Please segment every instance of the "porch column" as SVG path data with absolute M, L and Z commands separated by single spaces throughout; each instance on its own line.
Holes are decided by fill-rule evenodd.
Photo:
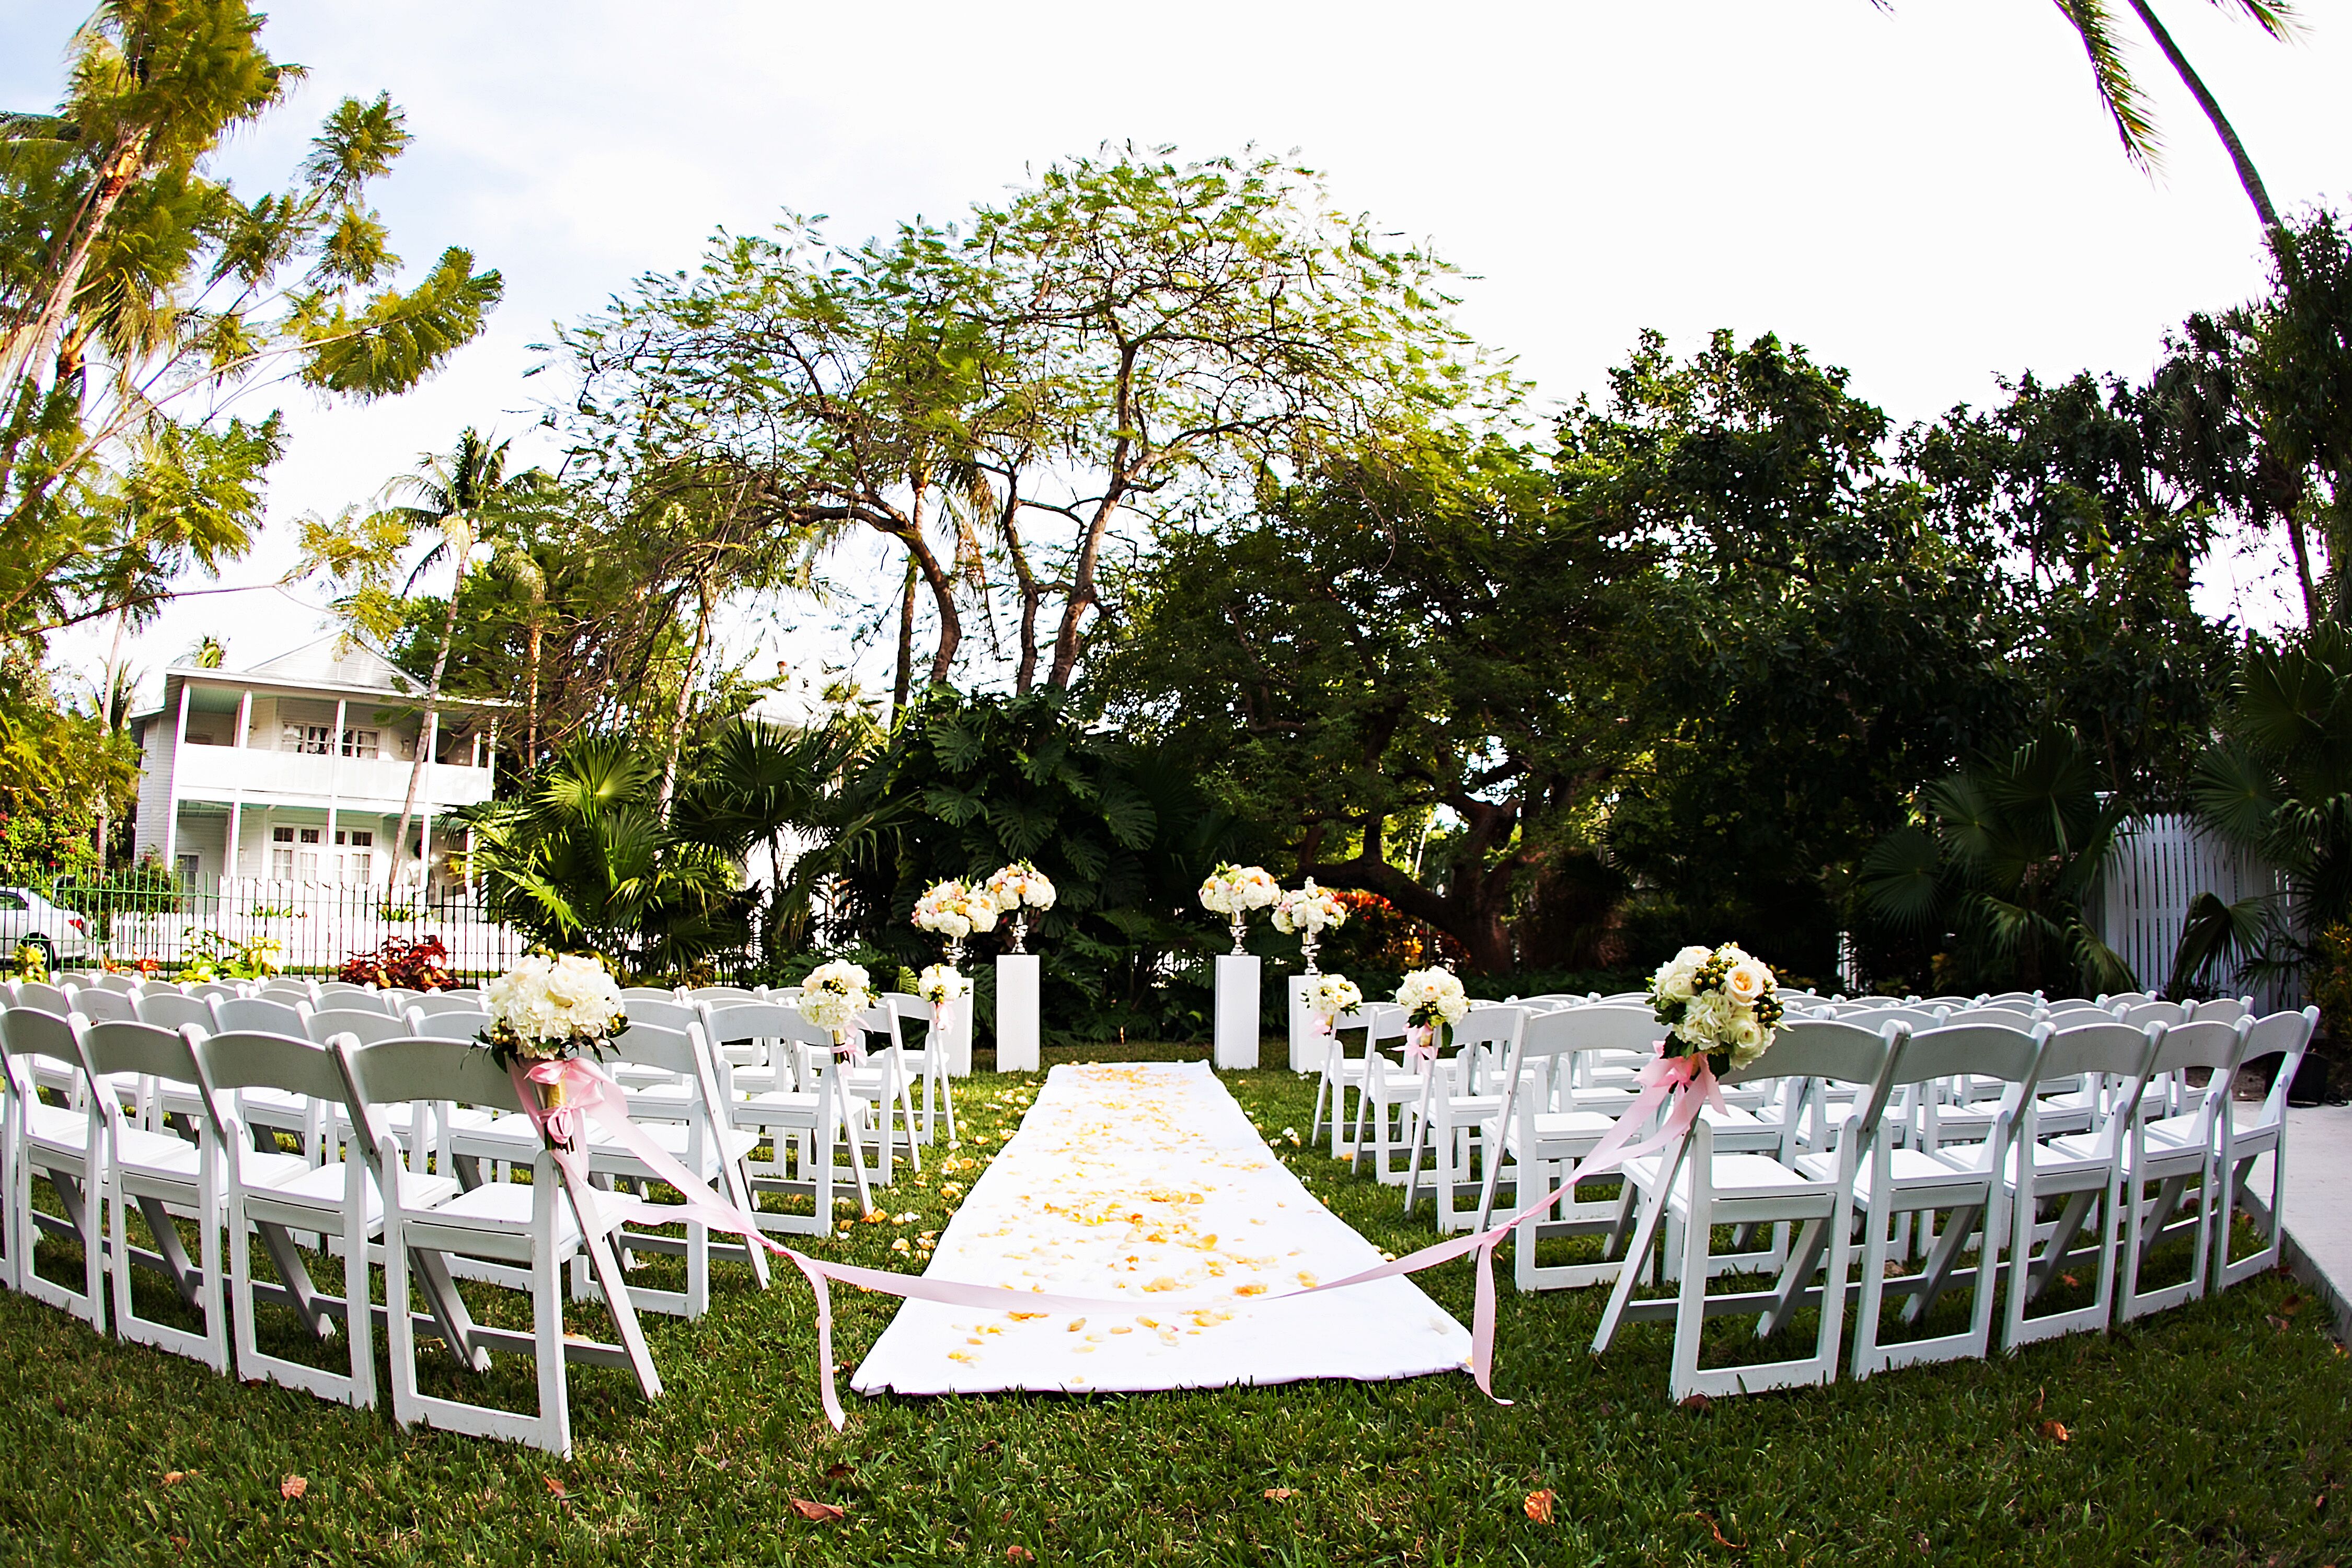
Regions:
M 335 842 L 340 795 L 340 776 L 348 700 L 338 700 L 329 753 L 329 799 L 326 822 L 320 846 L 321 858 L 332 870 L 326 879 L 331 886 L 341 887 L 343 880 L 343 858 Z
M 186 742 L 186 732 L 191 697 L 191 687 L 184 679 L 177 710 L 172 762 L 165 804 L 163 858 L 166 868 L 176 875 L 176 840 L 177 809 L 180 799 L 178 771 Z

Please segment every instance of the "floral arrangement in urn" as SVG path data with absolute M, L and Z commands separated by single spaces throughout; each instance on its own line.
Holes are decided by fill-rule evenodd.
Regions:
M 1450 1042 L 1452 1026 L 1466 1016 L 1470 1002 L 1459 979 L 1447 969 L 1433 967 L 1410 973 L 1402 978 L 1394 999 L 1408 1009 L 1409 1047 L 1416 1054 L 1429 1058 Z
M 845 960 L 832 960 L 816 967 L 804 978 L 796 1006 L 806 1020 L 831 1034 L 837 1047 L 842 1044 L 857 1014 L 875 1004 L 869 973 L 864 967 Z
M 1319 973 L 1305 994 L 1308 1010 L 1318 1021 L 1319 1032 L 1328 1033 L 1335 1018 L 1360 1006 L 1363 999 L 1360 988 L 1342 973 Z
M 993 930 L 1000 909 L 996 898 L 984 888 L 977 888 L 960 880 L 949 879 L 931 886 L 916 902 L 911 921 L 919 929 L 945 938 L 949 963 L 960 963 L 965 940 L 973 933 Z
M 1025 859 L 1000 868 L 988 879 L 985 889 L 993 899 L 998 910 L 1012 916 L 1011 952 L 1025 953 L 1025 934 L 1030 910 L 1042 911 L 1053 908 L 1057 895 L 1053 882 Z
M 1274 906 L 1273 922 L 1278 932 L 1300 935 L 1306 974 L 1318 974 L 1317 955 L 1322 931 L 1346 923 L 1348 908 L 1333 891 L 1320 888 L 1309 878 L 1301 889 L 1282 893 Z
M 1714 1073 L 1748 1067 L 1769 1047 L 1782 1013 L 1776 979 L 1769 967 L 1733 943 L 1712 949 L 1692 944 L 1660 966 L 1651 981 L 1650 999 L 1658 1021 L 1669 1028 L 1662 1048 L 1665 1057 L 1703 1055 Z
M 484 1002 L 490 1022 L 479 1039 L 503 1067 L 564 1059 L 583 1054 L 600 1055 L 613 1038 L 627 1029 L 628 1022 L 619 987 L 600 962 L 590 956 L 532 954 L 484 986 Z M 549 1085 L 551 1095 L 560 1086 Z
M 1205 909 L 1228 918 L 1234 939 L 1234 954 L 1243 955 L 1248 911 L 1273 905 L 1282 893 L 1277 881 L 1262 868 L 1220 864 L 1200 888 L 1199 899 Z

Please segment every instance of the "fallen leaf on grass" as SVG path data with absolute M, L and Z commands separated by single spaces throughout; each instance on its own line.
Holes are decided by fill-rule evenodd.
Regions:
M 2079 1288 L 2081 1283 L 2078 1278 L 2071 1273 L 2062 1273 L 2059 1277 L 2060 1280 L 2067 1287 L 2071 1289 Z
M 1034 1552 L 1018 1543 L 1008 1546 L 1006 1553 L 1007 1561 L 1014 1563 L 1033 1563 L 1036 1561 Z
M 1528 1518 L 1539 1524 L 1550 1524 L 1553 1521 L 1553 1508 L 1557 1494 L 1553 1490 L 1547 1489 L 1529 1493 L 1523 1502 L 1523 1509 Z
M 2042 1423 L 2039 1430 L 2042 1436 L 2063 1444 L 2071 1440 L 2071 1435 L 2067 1427 L 2053 1418 Z
M 2278 1310 L 2282 1315 L 2292 1316 L 2300 1310 L 2305 1303 L 2299 1295 L 2291 1293 L 2279 1305 Z
M 553 1477 L 542 1477 L 543 1483 L 550 1493 L 557 1499 L 564 1499 L 567 1495 L 566 1488 L 562 1480 Z
M 2279 1332 L 2287 1332 L 2292 1327 L 2290 1320 L 2275 1314 L 2265 1314 L 2265 1320 Z
M 1727 1538 L 1715 1521 L 1705 1511 L 1695 1511 L 1695 1517 L 1706 1525 L 1715 1542 L 1725 1549 L 1735 1552 L 1745 1551 L 1747 1543 L 1734 1542 Z
M 1703 1414 L 1711 1408 L 1712 1401 L 1710 1397 L 1703 1394 L 1693 1394 L 1680 1402 L 1680 1408 L 1696 1414 Z
M 833 1522 L 841 1521 L 846 1516 L 844 1508 L 824 1502 L 792 1497 L 791 1507 L 805 1521 L 811 1522 Z
M 1287 1488 L 1271 1488 L 1265 1489 L 1263 1495 L 1267 1500 L 1284 1501 L 1297 1495 L 1296 1489 Z
M 826 1479 L 832 1480 L 839 1480 L 847 1479 L 855 1475 L 854 1468 L 845 1462 L 837 1461 L 828 1466 L 824 1473 Z
M 307 1493 L 308 1480 L 304 1476 L 289 1474 L 282 1479 L 280 1486 L 281 1498 L 289 1500 L 299 1500 Z

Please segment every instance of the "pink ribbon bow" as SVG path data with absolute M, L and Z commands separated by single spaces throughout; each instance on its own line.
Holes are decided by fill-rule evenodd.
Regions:
M 1424 1025 L 1414 1025 L 1408 1028 L 1404 1039 L 1403 1052 L 1408 1060 L 1424 1068 L 1434 1061 L 1438 1053 L 1435 1026 Z

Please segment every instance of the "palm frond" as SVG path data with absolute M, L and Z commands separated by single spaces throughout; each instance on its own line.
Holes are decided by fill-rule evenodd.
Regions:
M 2151 173 L 2161 164 L 2162 142 L 2123 53 L 2113 16 L 2103 0 L 2053 0 L 2081 38 L 2093 71 L 2095 86 L 2132 163 Z

